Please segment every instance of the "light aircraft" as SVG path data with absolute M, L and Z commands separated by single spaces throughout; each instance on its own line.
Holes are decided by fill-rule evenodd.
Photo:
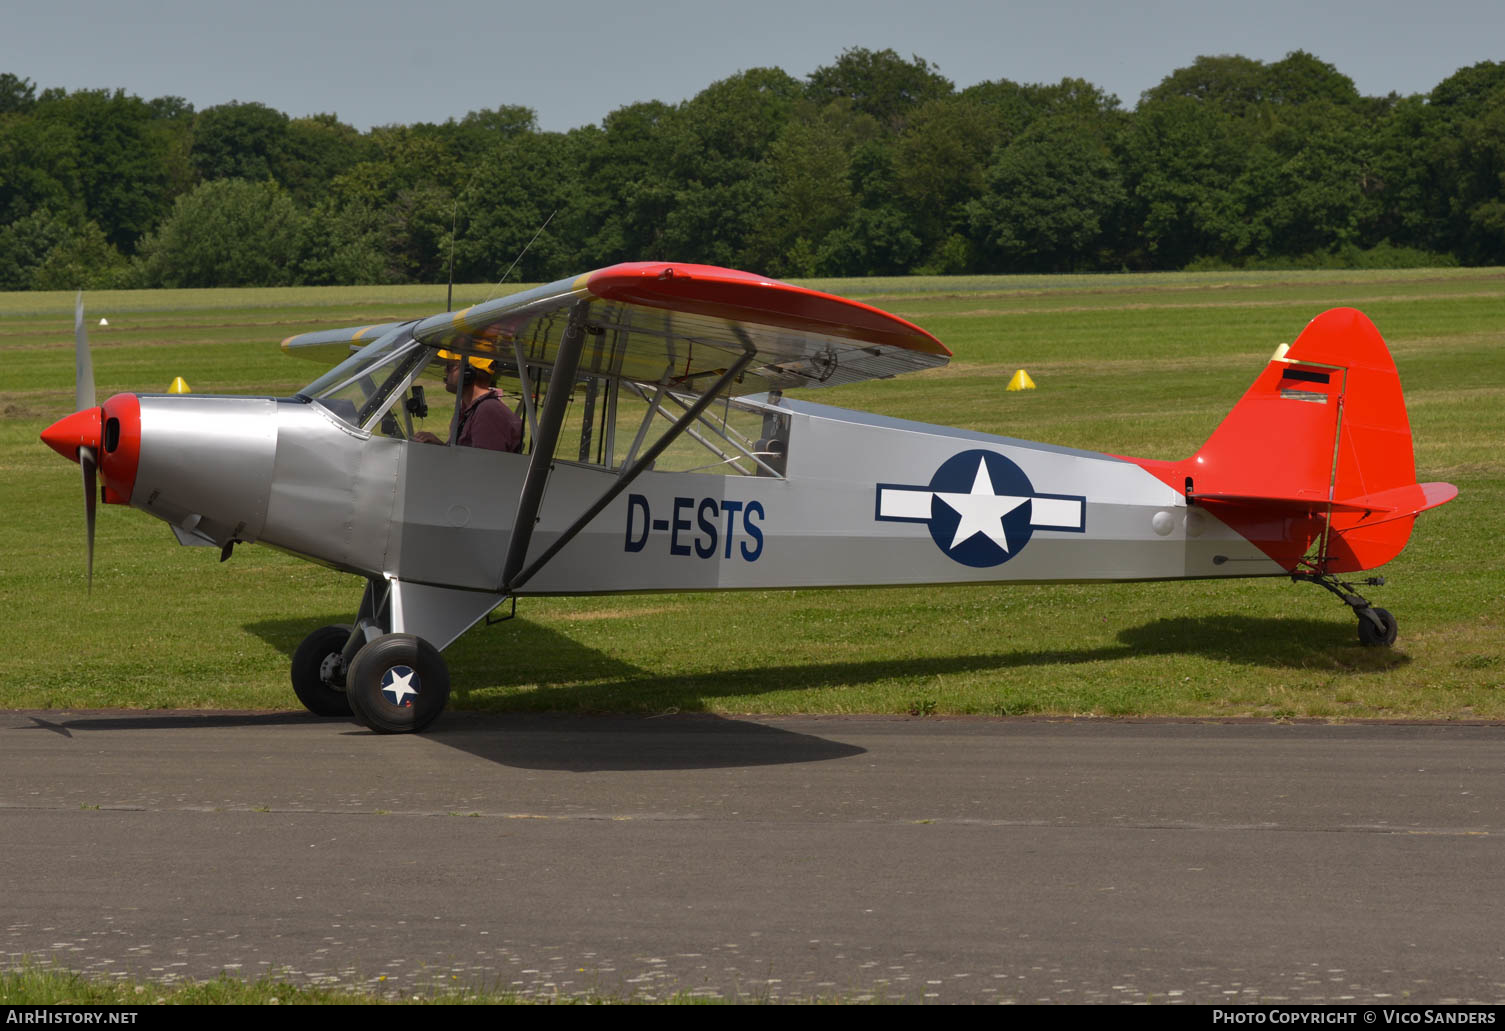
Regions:
M 1397 372 L 1375 326 L 1352 308 L 1324 312 L 1272 358 L 1206 444 L 1181 462 L 1134 459 L 843 410 L 785 396 L 784 390 L 842 384 L 944 365 L 951 352 L 920 327 L 866 305 L 735 270 L 658 262 L 622 264 L 417 321 L 308 333 L 283 341 L 285 353 L 338 362 L 292 398 L 118 393 L 97 407 L 79 307 L 77 411 L 44 431 L 42 440 L 83 467 L 91 576 L 96 477 L 106 504 L 128 504 L 166 521 L 181 544 L 217 547 L 224 560 L 238 543 L 263 543 L 362 577 L 366 586 L 353 623 L 315 629 L 296 650 L 290 674 L 297 697 L 316 715 L 350 715 L 379 733 L 423 730 L 444 710 L 450 689 L 441 650 L 505 603 L 530 595 L 722 589 L 1281 576 L 1320 584 L 1353 608 L 1363 644 L 1391 645 L 1397 621 L 1337 577 L 1381 565 L 1403 550 L 1417 515 L 1456 496 L 1452 484 L 1415 482 L 1412 441 Z M 446 360 L 487 365 L 516 389 L 528 444 L 520 454 L 415 442 Z

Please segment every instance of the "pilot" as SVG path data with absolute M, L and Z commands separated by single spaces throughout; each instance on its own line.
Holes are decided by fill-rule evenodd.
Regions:
M 465 362 L 463 373 L 461 357 L 450 352 L 440 351 L 441 356 L 447 359 L 445 379 L 446 390 L 451 393 L 463 392 L 461 413 L 456 427 L 457 433 L 455 442 L 462 446 L 517 453 L 522 449 L 522 422 L 493 385 L 494 365 L 493 360 L 471 357 Z M 425 430 L 413 434 L 413 440 L 433 444 L 444 443 L 435 435 Z

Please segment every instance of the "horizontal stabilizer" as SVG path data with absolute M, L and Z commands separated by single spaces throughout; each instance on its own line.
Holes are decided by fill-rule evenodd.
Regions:
M 1353 502 L 1330 502 L 1326 497 L 1315 494 L 1284 496 L 1228 493 L 1224 492 L 1204 493 L 1199 492 L 1189 498 L 1199 504 L 1215 506 L 1220 503 L 1253 506 L 1262 506 L 1285 512 L 1305 512 L 1320 513 L 1328 510 L 1361 512 L 1372 511 L 1372 507 Z
M 1457 488 L 1450 483 L 1432 482 L 1424 484 L 1413 484 L 1358 497 L 1329 501 L 1316 493 L 1281 496 L 1225 493 L 1199 493 L 1193 496 L 1196 503 L 1216 506 L 1220 503 L 1265 507 L 1290 513 L 1303 512 L 1318 513 L 1329 510 L 1335 513 L 1354 513 L 1377 518 L 1364 518 L 1362 522 L 1373 525 L 1392 519 L 1412 516 L 1444 504 L 1457 496 Z
M 1425 484 L 1413 484 L 1357 498 L 1348 499 L 1343 503 L 1334 505 L 1334 511 L 1367 511 L 1379 517 L 1363 520 L 1366 524 L 1372 525 L 1392 519 L 1412 516 L 1444 504 L 1457 496 L 1458 490 L 1453 484 L 1439 482 L 1430 482 Z

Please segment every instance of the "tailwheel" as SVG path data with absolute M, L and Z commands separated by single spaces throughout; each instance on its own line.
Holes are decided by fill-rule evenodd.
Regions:
M 374 639 L 361 648 L 350 665 L 346 680 L 346 693 L 356 718 L 377 733 L 401 733 L 422 731 L 440 715 L 446 706 L 450 692 L 447 668 L 437 649 L 422 639 L 408 634 L 387 634 Z
M 306 637 L 294 653 L 290 670 L 293 689 L 300 702 L 313 714 L 321 716 L 351 716 L 352 710 L 345 691 L 347 669 L 342 653 L 353 629 L 350 625 L 330 625 L 315 630 Z
M 1398 626 L 1395 617 L 1386 609 L 1373 607 L 1358 611 L 1358 638 L 1363 646 L 1391 646 L 1396 639 Z
M 1354 592 L 1355 584 L 1339 580 L 1334 575 L 1315 572 L 1297 572 L 1292 574 L 1293 581 L 1314 583 L 1337 596 L 1354 611 L 1358 621 L 1357 631 L 1360 642 L 1365 646 L 1392 646 L 1397 636 L 1397 620 L 1388 610 L 1372 606 L 1368 600 Z M 1384 586 L 1384 577 L 1370 577 L 1361 582 L 1368 586 Z

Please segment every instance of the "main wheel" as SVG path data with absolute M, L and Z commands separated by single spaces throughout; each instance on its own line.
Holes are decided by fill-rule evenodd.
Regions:
M 347 695 L 358 719 L 377 733 L 400 733 L 421 731 L 431 724 L 445 708 L 449 695 L 448 669 L 436 648 L 418 637 L 406 634 L 387 634 L 367 643 L 351 661 L 346 680 Z
M 1381 608 L 1370 608 L 1371 612 L 1380 619 L 1384 629 L 1376 628 L 1371 620 L 1360 611 L 1358 621 L 1358 637 L 1363 646 L 1392 646 L 1397 637 L 1398 626 L 1396 619 L 1388 610 Z
M 321 716 L 349 716 L 353 713 L 345 691 L 347 669 L 342 657 L 342 651 L 354 628 L 348 625 L 330 625 L 315 630 L 306 637 L 294 653 L 290 670 L 293 689 L 299 700 L 311 713 Z

